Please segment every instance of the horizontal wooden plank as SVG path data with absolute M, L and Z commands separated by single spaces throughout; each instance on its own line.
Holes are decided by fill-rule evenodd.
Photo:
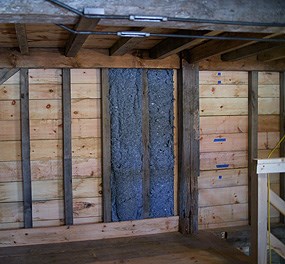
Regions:
M 61 119 L 62 117 L 62 111 L 61 107 L 62 105 L 61 100 L 56 100 L 53 99 L 49 100 L 30 100 L 30 119 Z
M 29 56 L 22 56 L 19 51 L 5 48 L 0 48 L 0 55 L 1 59 L 0 64 L 0 68 L 4 68 L 6 67 L 11 68 L 15 67 L 22 68 L 59 68 L 102 68 L 135 68 L 178 69 L 179 67 L 179 57 L 176 55 L 171 56 L 164 59 L 155 60 L 151 59 L 144 59 L 128 54 L 121 56 L 109 56 L 109 52 L 107 49 L 101 50 L 82 48 L 79 54 L 74 58 L 67 57 L 57 48 L 30 48 L 30 52 Z
M 29 72 L 29 83 L 32 84 L 61 84 L 62 82 L 62 73 L 61 69 L 30 69 Z
M 100 99 L 72 99 L 71 108 L 72 114 L 72 118 L 100 118 L 101 112 L 100 114 L 101 111 L 100 106 L 101 108 Z
M 13 120 L 9 121 L 0 121 L 0 141 L 13 140 L 20 140 L 21 138 L 21 125 L 20 120 Z
M 35 119 L 30 121 L 30 131 L 32 140 L 37 139 L 62 139 L 62 120 L 47 120 Z M 100 125 L 100 119 L 72 119 L 72 138 L 82 138 L 95 137 L 97 138 L 101 136 Z M 3 138 L 10 137 L 8 132 L 5 128 L 6 133 L 4 134 L 4 132 L 0 131 L 0 140 Z M 6 123 L 7 121 L 1 121 Z M 2 132 L 4 135 L 1 135 Z M 0 120 L 0 126 L 1 122 Z
M 244 226 L 248 225 L 248 220 L 245 220 L 241 221 L 228 222 L 216 223 L 210 223 L 206 225 L 199 225 L 199 230 L 211 229 L 222 228 L 236 227 L 240 226 Z
M 71 83 L 74 84 L 100 84 L 101 79 L 100 76 L 100 69 L 71 69 Z
M 19 141 L 0 141 L 0 150 L 1 148 L 0 155 L 0 161 L 14 161 L 21 160 L 21 142 Z
M 199 192 L 199 207 L 206 207 L 219 205 L 236 204 L 240 204 L 247 203 L 248 199 L 247 195 L 248 187 L 249 186 L 233 186 L 235 187 L 218 188 L 200 189 Z
M 243 133 L 247 133 L 248 129 L 248 116 L 201 116 L 200 119 L 200 135 L 207 134 L 216 134 Z M 279 132 L 279 115 L 258 115 L 258 132 Z
M 19 100 L 20 98 L 20 85 L 18 84 L 2 84 L 4 85 L 0 85 L 0 100 L 12 100 L 10 99 Z
M 247 98 L 226 98 L 228 99 L 220 98 L 201 98 L 200 101 L 200 114 L 201 116 L 222 115 L 247 115 L 248 111 L 248 102 Z
M 62 140 L 31 140 L 31 160 L 44 160 L 62 158 Z M 100 158 L 101 152 L 101 143 L 100 138 L 84 138 L 80 139 L 73 139 L 72 144 L 72 153 L 73 157 L 86 158 Z M 13 156 L 18 155 L 18 151 L 13 151 L 15 152 Z M 0 145 L 7 142 L 0 142 Z M 8 159 L 6 156 L 6 162 Z M 0 158 L 1 161 L 1 155 Z M 4 156 L 3 159 L 4 161 Z
M 199 83 L 202 84 L 218 84 L 231 85 L 229 84 L 236 85 L 247 85 L 248 81 L 248 79 L 247 72 L 243 72 L 241 71 L 237 72 L 229 71 L 200 71 L 199 74 Z
M 54 200 L 63 199 L 63 185 L 62 181 L 58 180 L 48 180 L 44 181 L 32 181 L 32 195 L 33 201 L 39 201 Z M 97 197 L 101 196 L 101 184 L 102 180 L 98 178 L 88 178 L 84 179 L 73 179 L 73 194 L 74 198 L 86 198 Z M 0 183 L 0 202 L 16 202 L 23 201 L 22 192 L 22 182 L 7 182 L 5 183 Z
M 259 72 L 258 75 L 258 83 L 260 84 L 264 84 L 279 85 L 279 73 L 277 72 Z
M 0 110 L 1 108 L 0 115 L 0 120 L 20 120 L 20 104 L 19 100 L 10 100 L 8 101 L 0 101 Z
M 213 98 L 247 98 L 248 96 L 248 85 L 230 85 L 208 84 L 202 84 L 204 85 L 200 85 L 200 97 Z M 276 85 L 268 84 L 266 85 L 259 85 L 258 88 L 258 96 L 262 98 L 264 97 L 267 98 L 272 98 L 279 97 L 279 85 Z
M 218 134 L 202 135 L 200 138 L 200 144 L 201 152 L 210 152 L 233 151 L 246 151 L 248 148 L 248 137 L 247 133 L 234 133 L 230 134 Z M 258 132 L 258 149 L 272 149 L 276 145 L 280 138 L 280 132 Z
M 259 98 L 258 101 L 258 113 L 261 115 L 274 115 L 279 114 L 279 107 L 280 101 L 279 103 L 279 98 Z
M 208 188 L 214 188 L 229 187 L 243 185 L 247 185 L 248 183 L 248 172 L 247 168 L 242 168 L 240 169 L 216 170 L 210 171 L 202 171 L 200 172 L 200 176 L 198 179 L 198 185 L 199 189 Z
M 224 169 L 243 168 L 247 167 L 248 163 L 247 162 L 247 152 L 245 151 L 237 151 L 235 152 L 223 152 L 205 153 L 201 153 L 200 158 L 200 162 L 201 170 L 209 170 Z
M 95 99 L 101 98 L 101 84 L 99 83 L 77 83 L 73 83 L 75 84 L 71 84 L 71 96 L 73 99 L 78 98 L 86 98 Z
M 263 159 L 268 158 L 269 153 L 270 155 L 271 150 L 258 150 L 258 159 Z M 275 158 L 280 157 L 279 150 L 278 148 L 272 155 L 271 158 Z
M 18 181 L 22 181 L 21 162 L 19 161 L 9 161 L 7 162 L 0 162 L 0 182 Z
M 48 83 L 38 83 L 30 84 L 29 86 L 30 98 L 31 100 L 36 99 L 61 99 L 62 94 L 61 93 L 62 87 L 61 83 L 50 83 L 46 82 Z
M 209 224 L 215 224 L 228 222 L 243 221 L 247 221 L 248 219 L 248 205 L 249 204 L 246 203 L 242 204 L 234 204 L 218 206 L 207 207 L 199 208 L 199 224 L 204 226 L 205 229 Z
M 106 238 L 125 237 L 141 235 L 145 235 L 168 232 L 174 232 L 178 231 L 178 218 L 176 215 L 175 217 L 152 219 L 138 220 L 134 221 L 120 222 L 96 224 L 67 226 L 48 228 L 33 228 L 33 229 L 1 231 L 0 247 L 40 244 L 55 243 L 78 241 L 103 239 Z

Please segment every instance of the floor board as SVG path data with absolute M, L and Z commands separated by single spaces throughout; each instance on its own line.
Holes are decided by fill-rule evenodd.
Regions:
M 49 263 L 56 264 L 73 264 L 71 263 L 90 264 L 119 264 L 123 263 L 138 264 L 174 264 L 172 263 L 181 264 L 205 264 L 209 263 L 214 264 L 235 264 L 250 263 L 249 258 L 223 241 L 212 234 L 202 231 L 196 236 L 183 236 L 179 233 L 169 233 L 153 235 L 91 241 L 78 242 L 54 244 L 16 247 L 0 248 L 0 263 L 18 264 L 22 263 L 29 264 L 45 264 Z

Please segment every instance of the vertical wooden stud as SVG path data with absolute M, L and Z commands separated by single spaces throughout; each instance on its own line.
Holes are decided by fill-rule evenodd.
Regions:
M 252 207 L 257 206 L 251 203 L 251 192 L 255 187 L 255 182 L 252 181 L 253 178 L 256 178 L 256 172 L 254 163 L 254 159 L 256 159 L 258 154 L 258 71 L 252 71 L 248 73 L 248 203 L 249 207 L 248 209 L 249 223 L 251 220 L 251 213 Z
M 143 80 L 143 87 L 142 108 L 142 129 L 143 151 L 143 214 L 144 218 L 149 218 L 150 210 L 150 166 L 149 145 L 149 106 L 148 91 L 147 70 L 143 70 L 142 78 Z
M 71 86 L 70 73 L 70 69 L 62 69 L 62 108 L 63 130 L 63 166 L 64 188 L 64 201 L 65 223 L 67 225 L 73 225 L 73 206 L 72 183 L 72 160 L 71 127 Z
M 33 226 L 32 213 L 32 197 L 31 176 L 30 153 L 30 127 L 29 122 L 30 124 L 29 115 L 29 88 L 28 69 L 20 69 L 20 87 L 21 101 L 20 99 L 21 105 L 21 142 L 22 164 L 23 186 L 24 217 L 24 228 L 30 228 Z
M 280 78 L 279 82 L 280 88 L 280 136 L 282 137 L 285 133 L 285 72 L 280 72 L 279 74 Z M 284 201 L 285 199 L 285 173 L 280 173 L 280 196 Z M 280 156 L 283 157 L 285 156 L 285 142 L 282 142 L 280 146 Z M 284 214 L 280 214 L 280 221 L 283 223 L 285 223 L 285 219 L 283 215 Z
M 102 90 L 101 94 L 102 100 L 101 106 L 102 118 L 102 125 L 101 123 L 102 131 L 102 166 L 103 188 L 103 222 L 111 222 L 112 218 L 112 212 L 111 189 L 111 130 L 109 102 L 109 84 L 108 69 L 101 69 L 101 78 Z
M 178 91 L 178 153 L 179 194 L 179 231 L 184 234 L 195 233 L 198 231 L 198 184 L 197 180 L 200 168 L 199 131 L 199 69 L 197 64 L 189 64 L 183 57 L 181 60 L 181 68 L 178 76 L 179 80 Z

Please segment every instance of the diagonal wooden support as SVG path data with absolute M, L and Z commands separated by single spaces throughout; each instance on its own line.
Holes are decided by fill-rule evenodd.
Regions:
M 19 71 L 19 68 L 14 68 L 10 69 L 0 69 L 0 85 L 1 85 L 5 82 L 16 73 Z
M 266 62 L 273 61 L 285 58 L 285 46 L 280 46 L 282 47 L 277 47 L 268 51 L 266 51 L 262 53 L 257 57 L 259 61 Z
M 285 259 L 285 245 L 277 238 L 272 234 L 270 234 L 271 245 L 273 250 L 278 254 Z
M 25 55 L 29 54 L 28 40 L 27 37 L 26 28 L 25 24 L 15 24 L 15 29 L 19 46 L 19 47 L 21 54 Z
M 69 39 L 66 45 L 65 51 L 65 55 L 68 57 L 75 57 L 87 39 L 89 35 L 72 34 Z M 84 17 L 81 17 L 79 22 L 78 23 L 75 28 L 75 30 L 80 31 L 90 31 L 94 30 L 100 19 L 88 19 Z

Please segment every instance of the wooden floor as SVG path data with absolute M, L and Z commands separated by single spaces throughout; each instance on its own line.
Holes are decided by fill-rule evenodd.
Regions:
M 202 231 L 196 236 L 183 236 L 179 233 L 169 233 L 154 235 L 92 241 L 29 246 L 18 247 L 0 248 L 0 264 L 43 264 L 47 263 L 58 264 L 56 263 L 69 264 L 74 263 L 83 264 L 100 263 L 109 264 L 113 263 L 154 264 L 185 264 L 205 264 L 209 263 L 214 264 L 224 264 L 228 263 L 233 264 L 250 263 L 249 258 L 212 234 Z

